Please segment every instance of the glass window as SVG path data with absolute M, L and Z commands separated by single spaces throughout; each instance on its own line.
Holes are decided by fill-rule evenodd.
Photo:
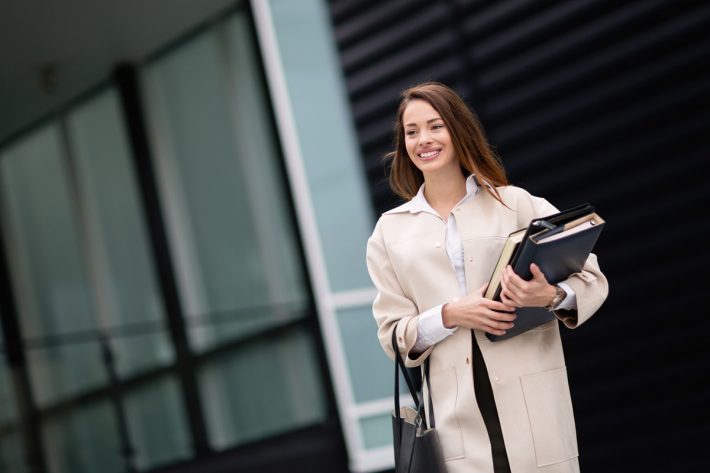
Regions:
M 370 235 L 374 222 L 356 132 L 350 124 L 353 116 L 347 101 L 347 89 L 334 43 L 334 34 L 329 21 L 324 21 L 329 15 L 327 2 L 320 0 L 282 1 L 269 1 L 274 25 L 274 35 L 284 70 L 284 77 L 298 134 L 304 170 L 306 175 L 331 290 L 335 293 L 372 287 L 365 265 L 365 242 Z
M 2 327 L 0 325 L 0 472 L 15 472 L 22 473 L 26 471 L 25 461 L 24 455 L 25 451 L 21 442 L 20 437 L 17 406 L 15 400 L 13 381 L 4 350 Z
M 23 336 L 29 349 L 28 360 L 33 388 L 38 404 L 44 405 L 105 383 L 106 377 L 100 359 L 98 344 L 92 337 L 96 327 L 81 247 L 81 238 L 71 183 L 63 154 L 58 126 L 48 125 L 3 152 L 0 161 L 0 208 L 6 233 L 6 251 L 9 259 Z M 77 343 L 63 343 L 63 338 L 71 335 Z
M 88 473 L 105 472 L 110 473 L 124 471 L 121 455 L 121 447 L 112 407 L 108 401 L 97 401 L 84 403 L 74 406 L 69 411 L 46 420 L 43 426 L 43 437 L 49 471 L 54 472 Z
M 306 286 L 288 203 L 289 197 L 279 163 L 279 154 L 256 54 L 259 49 L 253 40 L 245 13 L 237 13 L 232 18 L 177 49 L 159 58 L 147 68 L 145 78 L 153 134 L 156 138 L 156 152 L 162 198 L 170 229 L 171 245 L 175 258 L 183 302 L 190 324 L 189 341 L 197 351 L 204 351 L 245 332 L 259 330 L 303 316 L 308 300 Z
M 25 451 L 21 440 L 21 436 L 18 429 L 12 429 L 12 430 L 0 432 L 0 471 L 4 472 L 21 473 L 29 472 L 25 459 Z
M 221 449 L 322 421 L 326 410 L 322 382 L 312 333 L 297 322 L 310 315 L 311 302 L 290 207 L 290 198 L 280 161 L 280 152 L 257 54 L 258 50 L 246 12 L 240 10 L 223 22 L 155 60 L 145 69 L 144 81 L 161 195 L 192 349 L 206 357 L 198 376 L 210 441 L 215 448 Z
M 234 15 L 154 60 L 144 68 L 144 86 L 160 196 L 192 353 L 186 353 L 196 370 L 209 441 L 217 449 L 225 448 L 325 421 L 327 402 L 312 328 L 308 321 L 313 307 L 261 69 L 247 9 L 238 9 Z M 105 89 L 70 110 L 63 118 L 41 126 L 0 152 L 0 211 L 32 386 L 41 417 L 40 426 L 49 471 L 60 473 L 119 472 L 125 468 L 109 372 L 115 367 L 121 386 L 121 400 L 138 469 L 147 470 L 194 456 L 181 382 L 176 379 L 175 351 L 166 326 L 167 321 L 118 96 L 114 89 Z M 0 375 L 0 471 L 23 471 L 19 436 L 15 429 L 3 364 Z M 105 336 L 116 366 L 107 366 L 98 337 Z
M 113 89 L 109 89 L 72 111 L 68 119 L 68 130 L 84 222 L 85 236 L 90 253 L 88 264 L 97 305 L 95 316 L 111 337 L 119 374 L 123 376 L 152 367 L 172 363 L 174 356 L 165 327 L 164 309 L 149 248 L 147 232 L 128 143 L 122 120 L 117 94 Z
M 379 343 L 376 323 L 372 315 L 372 310 L 371 306 L 338 310 L 338 322 L 349 367 L 355 401 L 359 403 L 392 397 L 394 364 L 385 354 Z
M 365 449 L 369 450 L 392 445 L 392 413 L 387 413 L 370 417 L 364 417 L 359 422 L 361 427 L 364 444 Z
M 43 429 L 48 441 L 60 443 L 49 447 L 47 456 L 58 472 L 96 471 L 98 459 L 84 425 L 96 421 L 104 425 L 97 449 L 118 459 L 115 410 L 107 408 L 108 396 L 90 409 L 72 403 L 71 398 L 108 384 L 108 369 L 97 340 L 100 330 L 106 334 L 118 375 L 123 378 L 174 362 L 174 353 L 165 325 L 165 316 L 148 242 L 142 210 L 116 93 L 110 88 L 75 108 L 67 118 L 65 132 L 57 121 L 41 129 L 4 151 L 0 165 L 0 191 L 4 221 L 8 234 L 6 251 L 9 255 L 34 394 L 41 409 L 60 405 L 62 414 L 44 415 Z M 131 437 L 140 465 L 149 466 L 188 457 L 192 453 L 185 424 L 181 394 L 175 384 L 157 378 L 126 394 L 123 402 L 132 421 L 129 435 L 143 442 L 150 431 L 141 419 L 148 417 L 155 427 L 173 426 L 172 435 L 163 435 L 138 445 Z M 91 453 L 80 450 L 91 444 Z M 0 405 L 0 423 L 4 412 Z M 151 411 L 149 416 L 135 415 Z
M 200 382 L 206 413 L 208 426 L 215 448 L 223 448 L 252 441 L 295 428 L 314 424 L 322 420 L 326 414 L 322 378 L 317 368 L 317 355 L 311 338 L 305 329 L 297 329 L 262 340 L 255 340 L 210 361 L 200 373 Z
M 7 364 L 7 359 L 4 351 L 4 347 L 2 326 L 0 324 L 0 432 L 3 426 L 11 425 L 17 421 L 17 410 L 12 390 L 13 388 L 13 381 L 11 377 L 11 373 Z
M 136 464 L 140 470 L 152 468 L 162 464 L 189 458 L 192 454 L 191 440 L 182 404 L 182 400 L 178 381 L 173 376 L 164 376 L 134 390 L 126 396 L 125 403 L 128 421 L 130 439 L 136 455 Z

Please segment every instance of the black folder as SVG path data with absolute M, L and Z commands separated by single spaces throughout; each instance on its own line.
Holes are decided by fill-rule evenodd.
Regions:
M 491 278 L 486 296 L 494 300 L 500 300 L 500 277 L 505 266 L 511 265 L 516 274 L 527 281 L 533 277 L 529 268 L 531 263 L 537 263 L 550 284 L 555 284 L 566 279 L 572 274 L 580 271 L 594 247 L 605 224 L 604 220 L 596 213 L 590 204 L 584 204 L 556 214 L 532 220 L 523 234 L 522 229 L 512 233 L 501 255 Z M 485 334 L 492 341 L 505 340 L 554 319 L 555 315 L 543 307 L 524 307 L 516 309 L 517 316 L 514 327 L 501 336 Z

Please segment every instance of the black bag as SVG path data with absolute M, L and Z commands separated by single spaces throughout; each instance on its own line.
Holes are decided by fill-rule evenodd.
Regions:
M 434 414 L 431 401 L 431 386 L 429 380 L 429 359 L 424 361 L 424 377 L 429 390 L 429 422 L 427 422 L 422 393 L 415 390 L 413 383 L 405 367 L 396 342 L 396 326 L 392 334 L 392 346 L 395 353 L 395 409 L 392 415 L 395 459 L 395 473 L 447 473 L 438 436 L 434 426 Z M 399 375 L 400 368 L 415 404 L 416 409 L 406 406 L 400 408 Z

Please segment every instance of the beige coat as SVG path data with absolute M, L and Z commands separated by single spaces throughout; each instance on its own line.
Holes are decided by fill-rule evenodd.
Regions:
M 379 292 L 373 306 L 380 342 L 390 358 L 394 356 L 391 347 L 391 332 L 397 323 L 399 348 L 408 366 L 419 366 L 428 355 L 436 425 L 449 473 L 493 473 L 489 438 L 475 399 L 471 361 L 472 353 L 471 330 L 460 329 L 418 357 L 410 352 L 416 340 L 418 314 L 459 296 L 459 286 L 445 250 L 446 223 L 427 212 L 411 212 L 405 204 L 382 215 L 368 243 L 367 252 L 368 271 Z M 579 472 L 575 427 L 558 322 L 555 320 L 508 340 L 491 343 L 480 330 L 474 331 L 489 373 L 512 473 L 541 472 L 548 473 Z M 532 218 L 549 215 L 557 211 L 551 204 L 516 187 L 506 186 L 498 189 L 509 210 L 483 190 L 455 210 L 464 253 L 467 292 L 472 292 L 488 281 L 506 238 L 511 232 L 526 226 Z M 591 255 L 582 270 L 565 281 L 577 294 L 577 311 L 558 311 L 557 316 L 568 328 L 575 328 L 587 320 L 601 306 L 608 292 L 607 280 L 599 269 L 595 255 Z

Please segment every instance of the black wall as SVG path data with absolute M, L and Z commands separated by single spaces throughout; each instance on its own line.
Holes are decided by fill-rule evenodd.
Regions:
M 710 453 L 705 445 L 710 436 L 710 387 L 708 253 L 710 186 L 701 168 L 709 153 L 706 139 L 710 126 L 710 2 L 664 1 L 573 1 L 330 0 L 331 14 L 374 205 L 378 213 L 398 204 L 387 187 L 382 155 L 391 148 L 391 129 L 400 91 L 423 80 L 439 80 L 457 89 L 476 110 L 503 159 L 512 182 L 562 208 L 586 201 L 593 203 L 608 223 L 595 251 L 610 283 L 610 297 L 591 322 L 563 334 L 578 429 L 582 471 L 626 472 L 687 471 L 710 464 Z

